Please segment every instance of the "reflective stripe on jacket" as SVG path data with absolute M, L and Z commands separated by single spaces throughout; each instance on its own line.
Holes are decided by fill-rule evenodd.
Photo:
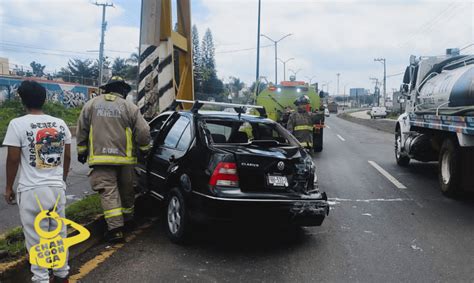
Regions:
M 136 164 L 137 160 L 136 155 L 136 147 L 144 151 L 149 149 L 150 138 L 149 127 L 147 123 L 141 114 L 138 107 L 122 98 L 119 94 L 109 93 L 94 98 L 87 102 L 82 109 L 78 122 L 77 131 L 77 144 L 78 154 L 88 151 L 88 161 L 89 165 L 127 165 Z
M 295 112 L 290 115 L 287 125 L 287 128 L 298 140 L 303 147 L 312 147 L 313 143 L 313 119 L 311 114 L 307 112 Z

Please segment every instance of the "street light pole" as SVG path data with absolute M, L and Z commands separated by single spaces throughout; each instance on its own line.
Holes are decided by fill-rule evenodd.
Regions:
M 289 69 L 290 73 L 291 71 L 295 77 L 296 80 L 296 77 L 297 73 L 301 71 L 303 69 L 300 68 L 295 71 L 293 69 Z
M 377 94 L 376 99 L 377 106 L 380 106 L 379 99 L 379 95 L 375 92 L 377 92 L 378 86 L 378 78 L 376 78 L 370 77 L 369 79 L 374 82 L 375 82 L 374 95 L 375 97 L 375 94 Z
M 329 84 L 333 81 L 325 81 L 323 82 L 325 86 L 326 84 L 327 90 L 326 91 L 328 94 L 329 96 Z
M 277 57 L 277 47 L 278 43 L 287 37 L 293 35 L 290 33 L 286 35 L 277 40 L 275 40 L 263 34 L 260 35 L 266 38 L 274 43 L 275 53 L 275 59 L 274 57 L 275 63 L 275 86 L 277 83 Z
M 311 83 L 314 78 L 316 78 L 316 76 L 308 77 L 310 76 L 305 76 L 306 80 L 307 78 L 310 86 L 311 86 Z
M 260 27 L 261 9 L 261 0 L 259 0 L 258 3 L 258 19 L 257 38 L 257 56 L 256 61 L 257 59 L 256 66 L 256 84 L 257 92 L 258 94 L 259 71 L 260 53 Z
M 283 60 L 279 58 L 278 59 L 282 64 L 283 62 L 284 71 L 283 69 L 284 73 L 284 81 L 286 81 L 286 63 L 292 60 L 294 60 L 294 58 L 290 58 L 286 60 Z
M 383 86 L 383 106 L 386 106 L 386 59 L 384 58 L 375 58 L 374 61 L 377 61 L 383 63 L 384 69 Z
M 339 88 L 339 83 L 340 73 L 335 74 L 337 75 L 337 94 L 335 95 L 340 95 Z
M 350 83 L 346 83 L 345 85 L 344 83 L 344 106 L 346 106 L 346 86 Z

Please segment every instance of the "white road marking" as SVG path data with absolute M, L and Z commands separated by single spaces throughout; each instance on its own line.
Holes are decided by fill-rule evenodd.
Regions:
M 326 125 L 326 128 L 330 129 L 330 126 L 328 125 Z
M 374 202 L 396 202 L 409 201 L 413 201 L 413 199 L 396 198 L 392 199 L 351 199 L 333 198 L 328 198 L 328 201 L 332 201 L 336 203 L 339 202 L 363 202 L 367 203 Z
M 373 216 L 369 213 L 363 213 L 362 216 L 367 216 L 371 217 Z
M 386 178 L 391 182 L 399 189 L 407 189 L 407 187 L 400 182 L 394 177 L 380 166 L 376 163 L 374 161 L 370 161 L 369 159 L 368 163 L 374 167 L 377 170 Z
M 345 141 L 345 140 L 342 136 L 341 137 L 338 133 L 337 136 L 341 141 Z

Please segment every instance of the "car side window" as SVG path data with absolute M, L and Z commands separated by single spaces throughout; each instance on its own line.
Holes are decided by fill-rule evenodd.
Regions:
M 163 125 L 169 117 L 171 115 L 167 114 L 166 115 L 162 115 L 153 120 L 150 125 L 150 134 L 152 138 L 152 140 L 155 140 L 156 137 L 160 131 Z
M 169 131 L 166 136 L 163 144 L 165 147 L 172 148 L 176 148 L 177 144 L 186 128 L 190 122 L 188 118 L 181 116 L 174 124 Z
M 186 128 L 182 134 L 180 139 L 178 143 L 176 148 L 181 151 L 186 151 L 188 148 L 192 139 L 191 134 L 191 126 L 189 123 Z

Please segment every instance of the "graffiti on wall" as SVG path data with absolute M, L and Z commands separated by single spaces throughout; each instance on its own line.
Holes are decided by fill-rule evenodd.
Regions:
M 96 95 L 97 89 L 93 87 L 54 81 L 37 80 L 47 91 L 47 100 L 61 103 L 67 107 L 78 107 L 83 105 L 88 100 Z M 17 94 L 17 90 L 23 79 L 18 78 L 4 77 L 0 76 L 0 102 L 9 99 L 13 99 Z

